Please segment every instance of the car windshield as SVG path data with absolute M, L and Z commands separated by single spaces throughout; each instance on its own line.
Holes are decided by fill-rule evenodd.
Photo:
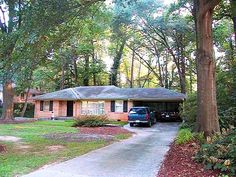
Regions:
M 131 108 L 129 113 L 132 114 L 146 114 L 146 109 L 144 108 Z

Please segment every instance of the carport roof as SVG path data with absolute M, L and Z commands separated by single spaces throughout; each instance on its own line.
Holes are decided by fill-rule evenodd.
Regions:
M 48 93 L 38 96 L 34 97 L 35 100 L 120 100 L 148 100 L 159 101 L 163 100 L 180 101 L 185 99 L 186 97 L 184 94 L 180 93 L 164 88 L 120 88 L 113 86 L 82 86 L 80 87 L 70 88 L 54 92 Z

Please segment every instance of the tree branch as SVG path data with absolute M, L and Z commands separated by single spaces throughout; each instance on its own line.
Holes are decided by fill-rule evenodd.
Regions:
M 203 5 L 203 9 L 201 11 L 201 15 L 200 13 L 201 16 L 206 14 L 208 12 L 206 11 L 213 10 L 215 7 L 216 6 L 222 1 L 220 0 L 210 0 L 206 1 L 207 2 Z

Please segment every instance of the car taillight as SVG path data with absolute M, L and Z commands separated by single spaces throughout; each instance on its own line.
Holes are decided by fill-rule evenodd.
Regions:
M 146 119 L 148 120 L 150 118 L 149 114 L 146 114 Z

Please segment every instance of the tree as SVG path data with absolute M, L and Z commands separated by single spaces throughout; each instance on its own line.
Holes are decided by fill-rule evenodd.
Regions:
M 88 1 L 80 1 L 80 4 L 76 1 L 56 0 L 47 1 L 47 0 L 32 1 L 24 0 L 0 0 L 1 12 L 1 16 L 0 25 L 1 31 L 0 35 L 1 41 L 0 55 L 1 59 L 0 68 L 1 71 L 0 76 L 3 83 L 3 96 L 4 98 L 2 119 L 13 120 L 13 99 L 14 93 L 12 85 L 14 78 L 21 70 L 22 65 L 26 66 L 28 61 L 29 61 L 33 58 L 24 58 L 24 53 L 30 53 L 30 46 L 37 44 L 43 44 L 47 40 L 48 36 L 53 36 L 52 33 L 59 30 L 61 26 L 65 26 L 67 21 L 73 21 L 75 16 L 81 15 L 82 12 L 85 13 L 87 7 L 100 0 Z M 48 58 L 48 51 L 54 47 L 51 46 L 43 46 L 47 48 L 46 53 L 44 49 L 44 58 Z
M 217 105 L 216 96 L 216 83 L 215 68 L 215 64 L 213 46 L 212 29 L 212 25 L 213 11 L 216 5 L 219 4 L 220 0 L 195 0 L 194 3 L 196 23 L 197 49 L 197 101 L 198 105 L 197 112 L 197 131 L 203 131 L 206 136 L 213 134 L 220 131 L 219 125 Z

